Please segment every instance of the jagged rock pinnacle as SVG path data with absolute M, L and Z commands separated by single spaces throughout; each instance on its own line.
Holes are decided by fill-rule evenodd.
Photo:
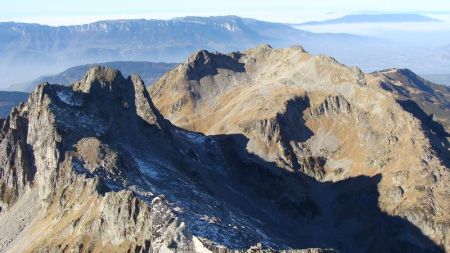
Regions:
M 114 69 L 101 66 L 97 66 L 90 69 L 86 74 L 82 81 L 75 84 L 72 88 L 76 91 L 78 90 L 87 93 L 94 89 L 106 89 L 112 91 L 119 89 L 119 87 L 126 83 L 125 79 L 122 75 L 119 70 Z

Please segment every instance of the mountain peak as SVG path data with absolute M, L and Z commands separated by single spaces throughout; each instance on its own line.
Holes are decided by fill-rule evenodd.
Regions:
M 187 70 L 186 74 L 192 79 L 199 80 L 205 76 L 218 74 L 218 69 L 227 69 L 235 71 L 243 71 L 242 66 L 239 62 L 239 58 L 241 57 L 241 54 L 236 52 L 228 54 L 217 53 L 219 52 L 212 53 L 206 50 L 200 50 L 189 57 L 186 63 L 185 62 L 185 67 Z
M 187 63 L 198 64 L 205 64 L 210 63 L 210 59 L 213 54 L 207 50 L 199 50 L 191 55 L 187 60 Z
M 333 58 L 325 55 L 316 56 L 309 54 L 301 47 L 271 48 L 268 44 L 246 50 L 235 58 L 230 54 L 199 54 L 201 65 L 185 64 L 165 75 L 149 89 L 156 105 L 164 116 L 177 126 L 215 136 L 233 136 L 241 142 L 245 150 L 289 173 L 307 175 L 320 181 L 342 183 L 346 180 L 364 175 L 373 177 L 377 190 L 373 197 L 375 209 L 389 214 L 404 217 L 416 217 L 420 211 L 416 208 L 419 204 L 428 210 L 433 210 L 433 204 L 423 197 L 429 193 L 416 191 L 416 185 L 439 188 L 435 193 L 445 191 L 444 184 L 437 186 L 437 180 L 425 180 L 423 174 L 434 175 L 441 172 L 443 182 L 450 179 L 448 168 L 449 147 L 446 132 L 435 121 L 436 116 L 448 119 L 445 100 L 426 92 L 421 103 L 425 108 L 440 101 L 443 109 L 438 108 L 442 113 L 433 117 L 426 115 L 414 101 L 398 101 L 409 96 L 395 96 L 394 90 L 405 91 L 396 83 L 400 82 L 411 85 L 411 94 L 417 94 L 419 86 L 423 92 L 429 84 L 420 82 L 413 73 L 405 70 L 395 70 L 391 78 L 373 78 L 372 74 L 366 74 L 356 67 L 343 65 Z M 385 236 L 388 229 L 381 232 L 379 242 L 369 247 L 385 247 L 390 244 L 385 239 L 395 238 L 392 243 L 404 248 L 410 247 L 398 240 L 401 235 Z M 448 220 L 449 216 L 429 212 L 423 215 L 440 227 L 441 220 Z M 440 235 L 438 230 L 431 229 L 428 236 L 440 244 L 449 238 Z M 406 218 L 422 231 L 427 231 L 427 220 Z M 219 59 L 239 67 L 240 71 L 219 64 Z M 435 194 L 433 203 L 449 203 L 444 198 Z M 354 207 L 348 206 L 343 217 L 354 219 L 357 215 L 347 213 Z M 371 216 L 366 222 L 376 224 L 384 218 L 375 221 Z M 360 191 L 353 188 L 349 196 Z M 341 232 L 346 233 L 353 229 L 348 227 Z M 367 223 L 361 227 L 373 227 Z M 387 221 L 387 226 L 392 226 L 391 221 Z M 371 231 L 370 237 L 378 233 Z M 347 222 L 338 217 L 339 222 Z
M 269 50 L 273 49 L 271 45 L 267 44 L 262 44 L 258 46 L 257 45 L 256 50 Z
M 70 100 L 74 97 L 81 97 L 78 103 L 82 106 L 93 110 L 89 113 L 100 114 L 104 117 L 108 115 L 109 120 L 115 119 L 119 122 L 118 117 L 122 117 L 127 118 L 128 123 L 134 122 L 134 114 L 149 124 L 162 128 L 164 124 L 164 120 L 154 106 L 148 93 L 145 87 L 144 81 L 138 76 L 134 75 L 124 78 L 120 71 L 116 69 L 100 66 L 95 66 L 87 71 L 83 79 L 79 82 L 74 83 L 71 88 L 56 86 L 52 88 L 57 90 L 59 100 L 67 104 L 71 104 Z
M 82 81 L 79 82 L 74 85 L 74 90 L 78 90 L 84 92 L 89 92 L 93 89 L 109 89 L 111 92 L 119 87 L 117 87 L 127 82 L 119 70 L 111 68 L 100 66 L 95 66 L 88 70 L 85 75 Z

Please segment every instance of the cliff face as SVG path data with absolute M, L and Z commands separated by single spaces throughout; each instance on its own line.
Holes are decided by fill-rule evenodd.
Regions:
M 14 110 L 5 121 L 2 128 L 1 213 L 1 223 L 9 225 L 1 234 L 1 249 L 12 251 L 48 251 L 53 252 L 77 249 L 81 251 L 89 250 L 102 251 L 149 250 L 163 248 L 172 240 L 180 240 L 179 249 L 192 249 L 192 245 L 185 237 L 191 236 L 184 229 L 184 225 L 175 216 L 164 200 L 157 199 L 147 204 L 132 191 L 119 191 L 132 180 L 139 180 L 139 168 L 124 149 L 131 144 L 139 145 L 139 139 L 154 134 L 159 138 L 167 133 L 160 129 L 166 124 L 151 102 L 141 80 L 137 77 L 124 79 L 120 73 L 111 69 L 96 68 L 89 71 L 84 79 L 71 88 L 44 84 L 34 91 L 27 102 Z
M 277 49 L 263 46 L 243 52 L 226 55 L 201 51 L 167 74 L 148 91 L 138 76 L 124 77 L 116 70 L 100 67 L 89 70 L 83 79 L 70 87 L 42 84 L 32 93 L 27 102 L 14 109 L 2 123 L 0 134 L 0 227 L 7 228 L 0 231 L 0 251 L 15 252 L 190 252 L 267 251 L 323 252 L 337 250 L 341 252 L 442 252 L 449 247 L 448 184 L 450 179 L 445 150 L 432 141 L 440 138 L 424 130 L 423 121 L 405 110 L 392 93 L 384 90 L 369 76 L 354 68 L 348 68 L 327 57 L 312 57 L 301 48 Z

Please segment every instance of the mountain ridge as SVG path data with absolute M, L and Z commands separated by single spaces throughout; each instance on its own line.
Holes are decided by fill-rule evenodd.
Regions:
M 321 21 L 312 21 L 296 24 L 300 26 L 305 25 L 321 25 L 336 24 L 369 23 L 400 23 L 423 22 L 443 22 L 437 19 L 431 18 L 427 16 L 419 14 L 355 14 L 353 15 L 346 15 L 340 18 L 332 19 Z
M 119 71 L 102 67 L 91 68 L 82 79 L 70 87 L 46 84 L 40 85 L 26 102 L 15 108 L 2 123 L 0 134 L 0 208 L 0 223 L 9 229 L 0 232 L 0 250 L 19 251 L 60 251 L 76 249 L 97 252 L 107 251 L 268 252 L 378 252 L 412 250 L 419 252 L 444 252 L 448 247 L 447 185 L 450 179 L 448 168 L 441 159 L 446 153 L 436 147 L 422 127 L 423 120 L 402 108 L 394 95 L 380 86 L 379 76 L 363 73 L 358 68 L 345 66 L 330 57 L 309 55 L 301 46 L 279 49 L 264 45 L 239 53 L 224 54 L 199 51 L 147 89 L 138 76 L 123 77 Z M 13 214 L 23 218 L 17 222 Z
M 333 181 L 356 176 L 382 174 L 382 179 L 379 185 L 381 206 L 387 213 L 394 212 L 408 219 L 418 226 L 427 226 L 411 216 L 415 207 L 409 207 L 403 193 L 406 188 L 415 187 L 416 182 L 410 181 L 412 176 L 405 176 L 399 189 L 392 186 L 390 177 L 397 178 L 397 174 L 412 173 L 403 171 L 405 166 L 410 170 L 415 168 L 429 175 L 433 170 L 446 171 L 449 165 L 449 145 L 448 130 L 442 130 L 442 126 L 425 114 L 419 106 L 411 107 L 411 102 L 404 103 L 393 90 L 385 89 L 385 83 L 375 74 L 365 74 L 356 68 L 349 68 L 326 56 L 312 56 L 300 47 L 273 49 L 267 45 L 244 51 L 237 57 L 233 54 L 224 55 L 237 66 L 242 65 L 239 69 L 231 69 L 213 62 L 208 65 L 217 67 L 202 78 L 193 78 L 189 71 L 190 61 L 166 74 L 149 89 L 155 104 L 162 114 L 177 126 L 211 135 L 241 133 L 249 139 L 246 149 L 288 171 L 306 174 L 321 181 Z M 395 75 L 386 74 L 390 82 L 399 82 L 414 94 L 417 90 L 415 81 L 419 80 L 410 71 L 402 70 Z M 411 193 L 410 198 L 414 198 L 424 209 L 430 209 L 420 195 Z M 409 134 L 421 136 L 413 145 L 400 143 L 410 138 Z M 425 153 L 436 158 L 435 162 L 427 161 Z M 422 105 L 432 106 L 433 102 L 421 100 Z M 444 120 L 448 121 L 447 109 L 443 110 Z M 422 154 L 420 159 L 414 158 L 409 154 Z M 400 146 L 407 147 L 412 150 L 396 150 Z M 448 108 L 448 101 L 443 100 L 443 108 Z M 399 196 L 394 202 L 391 196 Z M 428 113 L 435 109 L 425 108 Z M 191 59 L 202 59 L 192 55 Z M 405 99 L 417 99 L 412 96 Z M 435 185 L 431 181 L 425 184 Z M 396 115 L 390 119 L 389 114 Z
M 266 42 L 279 46 L 297 43 L 301 40 L 312 45 L 319 40 L 333 40 L 337 43 L 341 41 L 352 40 L 360 41 L 368 38 L 342 34 L 317 34 L 299 30 L 283 24 L 241 18 L 234 16 L 222 16 L 217 17 L 188 17 L 169 20 L 142 20 L 101 21 L 83 25 L 54 27 L 34 24 L 30 25 L 25 23 L 0 23 L 2 39 L 0 40 L 2 60 L 0 65 L 8 67 L 8 72 L 1 73 L 5 82 L 14 83 L 22 81 L 10 73 L 26 68 L 29 76 L 24 78 L 29 80 L 44 73 L 57 72 L 65 68 L 90 62 L 128 61 L 179 62 L 189 55 L 193 51 L 203 48 L 213 50 L 228 51 L 239 50 Z

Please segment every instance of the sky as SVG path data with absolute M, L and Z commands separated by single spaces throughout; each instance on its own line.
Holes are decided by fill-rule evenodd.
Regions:
M 200 16 L 233 15 L 277 22 L 302 22 L 336 17 L 352 13 L 382 12 L 401 13 L 406 12 L 433 13 L 450 12 L 450 0 L 321 0 L 222 0 L 218 1 L 210 0 L 130 0 L 124 1 L 110 0 L 7 0 L 1 0 L 0 5 L 0 21 L 29 22 L 52 25 L 63 25 L 80 24 L 109 19 L 130 19 L 134 18 L 159 19 L 166 19 L 183 16 Z

